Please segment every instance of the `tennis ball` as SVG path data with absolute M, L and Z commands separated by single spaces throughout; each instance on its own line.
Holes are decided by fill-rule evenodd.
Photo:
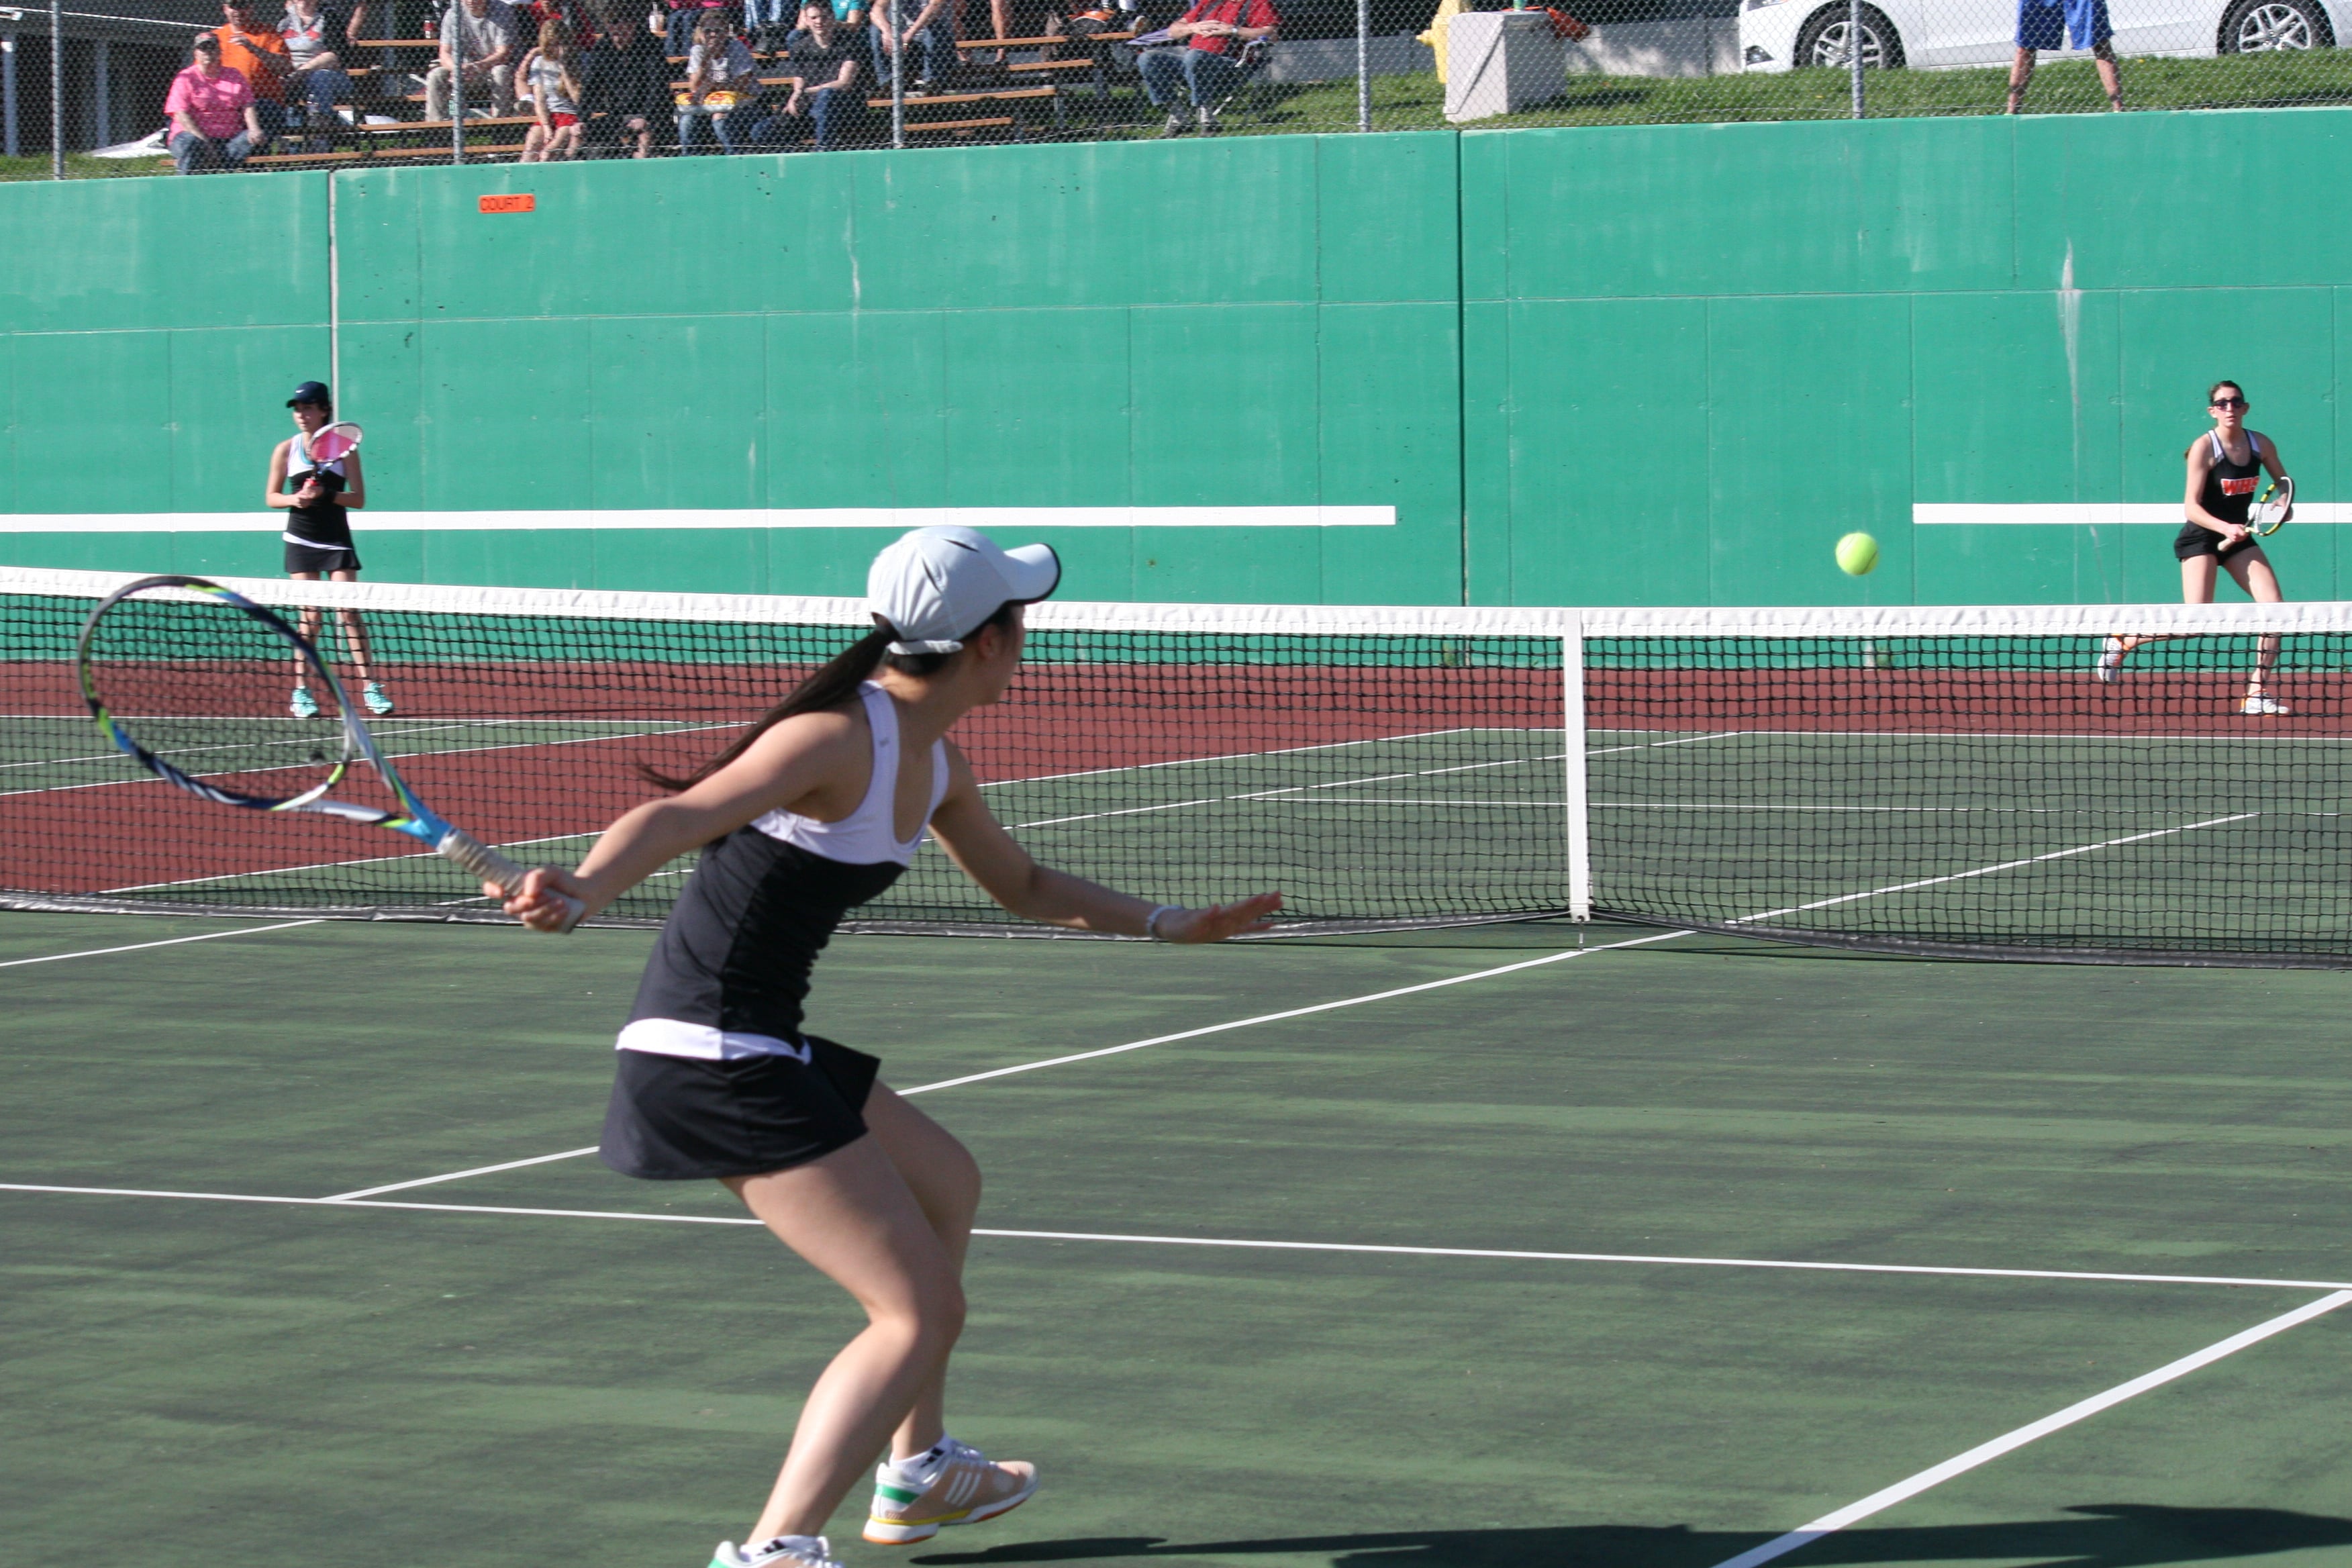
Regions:
M 1867 574 L 1874 569 L 1878 560 L 1878 545 L 1869 533 L 1856 531 L 1843 536 L 1834 548 L 1837 565 L 1847 574 L 1857 576 Z

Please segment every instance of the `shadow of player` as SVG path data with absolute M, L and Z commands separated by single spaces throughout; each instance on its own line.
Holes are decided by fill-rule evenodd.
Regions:
M 1797 1549 L 1790 1568 L 1920 1561 L 2009 1560 L 2032 1562 L 2052 1568 L 2125 1568 L 2208 1562 L 2331 1546 L 2352 1546 L 2352 1520 L 2265 1508 L 2203 1508 L 2121 1503 L 2072 1507 L 2067 1519 L 1979 1524 L 1850 1529 Z M 1341 1534 L 1184 1542 L 1152 1537 L 1078 1538 L 1002 1545 L 980 1552 L 923 1554 L 912 1562 L 926 1565 L 1047 1563 L 1277 1554 L 1328 1557 L 1333 1568 L 1708 1568 L 1777 1536 L 1778 1531 L 1701 1531 L 1681 1527 L 1595 1525 Z

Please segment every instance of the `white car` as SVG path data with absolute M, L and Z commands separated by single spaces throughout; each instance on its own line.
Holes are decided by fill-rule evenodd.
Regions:
M 2352 24 L 2352 0 L 2107 0 L 2115 47 L 2119 56 L 2192 56 L 2336 47 Z M 2013 57 L 2018 0 L 1865 0 L 1860 6 L 1860 42 L 1864 66 L 1924 68 L 2005 65 Z M 1848 66 L 1849 0 L 1740 0 L 1739 41 L 1747 72 L 1777 73 L 1799 66 Z M 2049 51 L 2046 58 L 2087 58 L 2088 51 Z

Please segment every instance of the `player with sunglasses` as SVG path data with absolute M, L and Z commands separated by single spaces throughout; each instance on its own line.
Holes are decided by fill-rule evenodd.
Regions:
M 2274 572 L 2248 521 L 2263 469 L 2266 468 L 2280 487 L 2291 483 L 2272 438 L 2244 426 L 2249 402 L 2238 383 L 2221 380 L 2209 390 L 2209 409 L 2214 427 L 2192 442 L 2186 454 L 2185 521 L 2173 544 L 2181 565 L 2184 603 L 2212 604 L 2220 569 L 2226 569 L 2251 598 L 2261 603 L 2280 603 L 2284 597 Z M 2292 710 L 2265 691 L 2278 650 L 2275 634 L 2259 639 L 2256 664 L 2239 710 L 2248 716 L 2284 716 Z M 2128 634 L 2107 637 L 2094 670 L 2101 682 L 2114 682 L 2130 651 L 2170 634 Z

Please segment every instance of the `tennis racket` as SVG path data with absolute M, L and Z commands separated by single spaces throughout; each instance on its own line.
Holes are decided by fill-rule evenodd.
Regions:
M 328 424 L 298 438 L 298 447 L 308 467 L 317 468 L 341 458 L 360 446 L 362 436 L 362 428 L 357 423 L 343 421 Z
M 217 584 L 188 575 L 156 575 L 129 583 L 104 598 L 87 619 L 77 643 L 79 678 L 88 708 L 112 744 L 154 775 L 200 798 L 230 806 L 267 812 L 306 812 L 379 826 L 415 838 L 484 881 L 516 892 L 526 868 L 437 816 L 409 789 L 379 748 L 332 671 L 308 640 L 274 612 Z M 303 679 L 328 693 L 324 712 L 317 719 L 280 718 L 289 659 Z M 385 808 L 330 797 L 362 762 L 373 771 L 393 802 Z M 577 921 L 583 906 L 573 905 L 565 928 Z
M 2290 479 L 2274 479 L 2249 508 L 2246 524 L 2250 535 L 2260 538 L 2273 534 L 2291 518 L 2294 482 Z

